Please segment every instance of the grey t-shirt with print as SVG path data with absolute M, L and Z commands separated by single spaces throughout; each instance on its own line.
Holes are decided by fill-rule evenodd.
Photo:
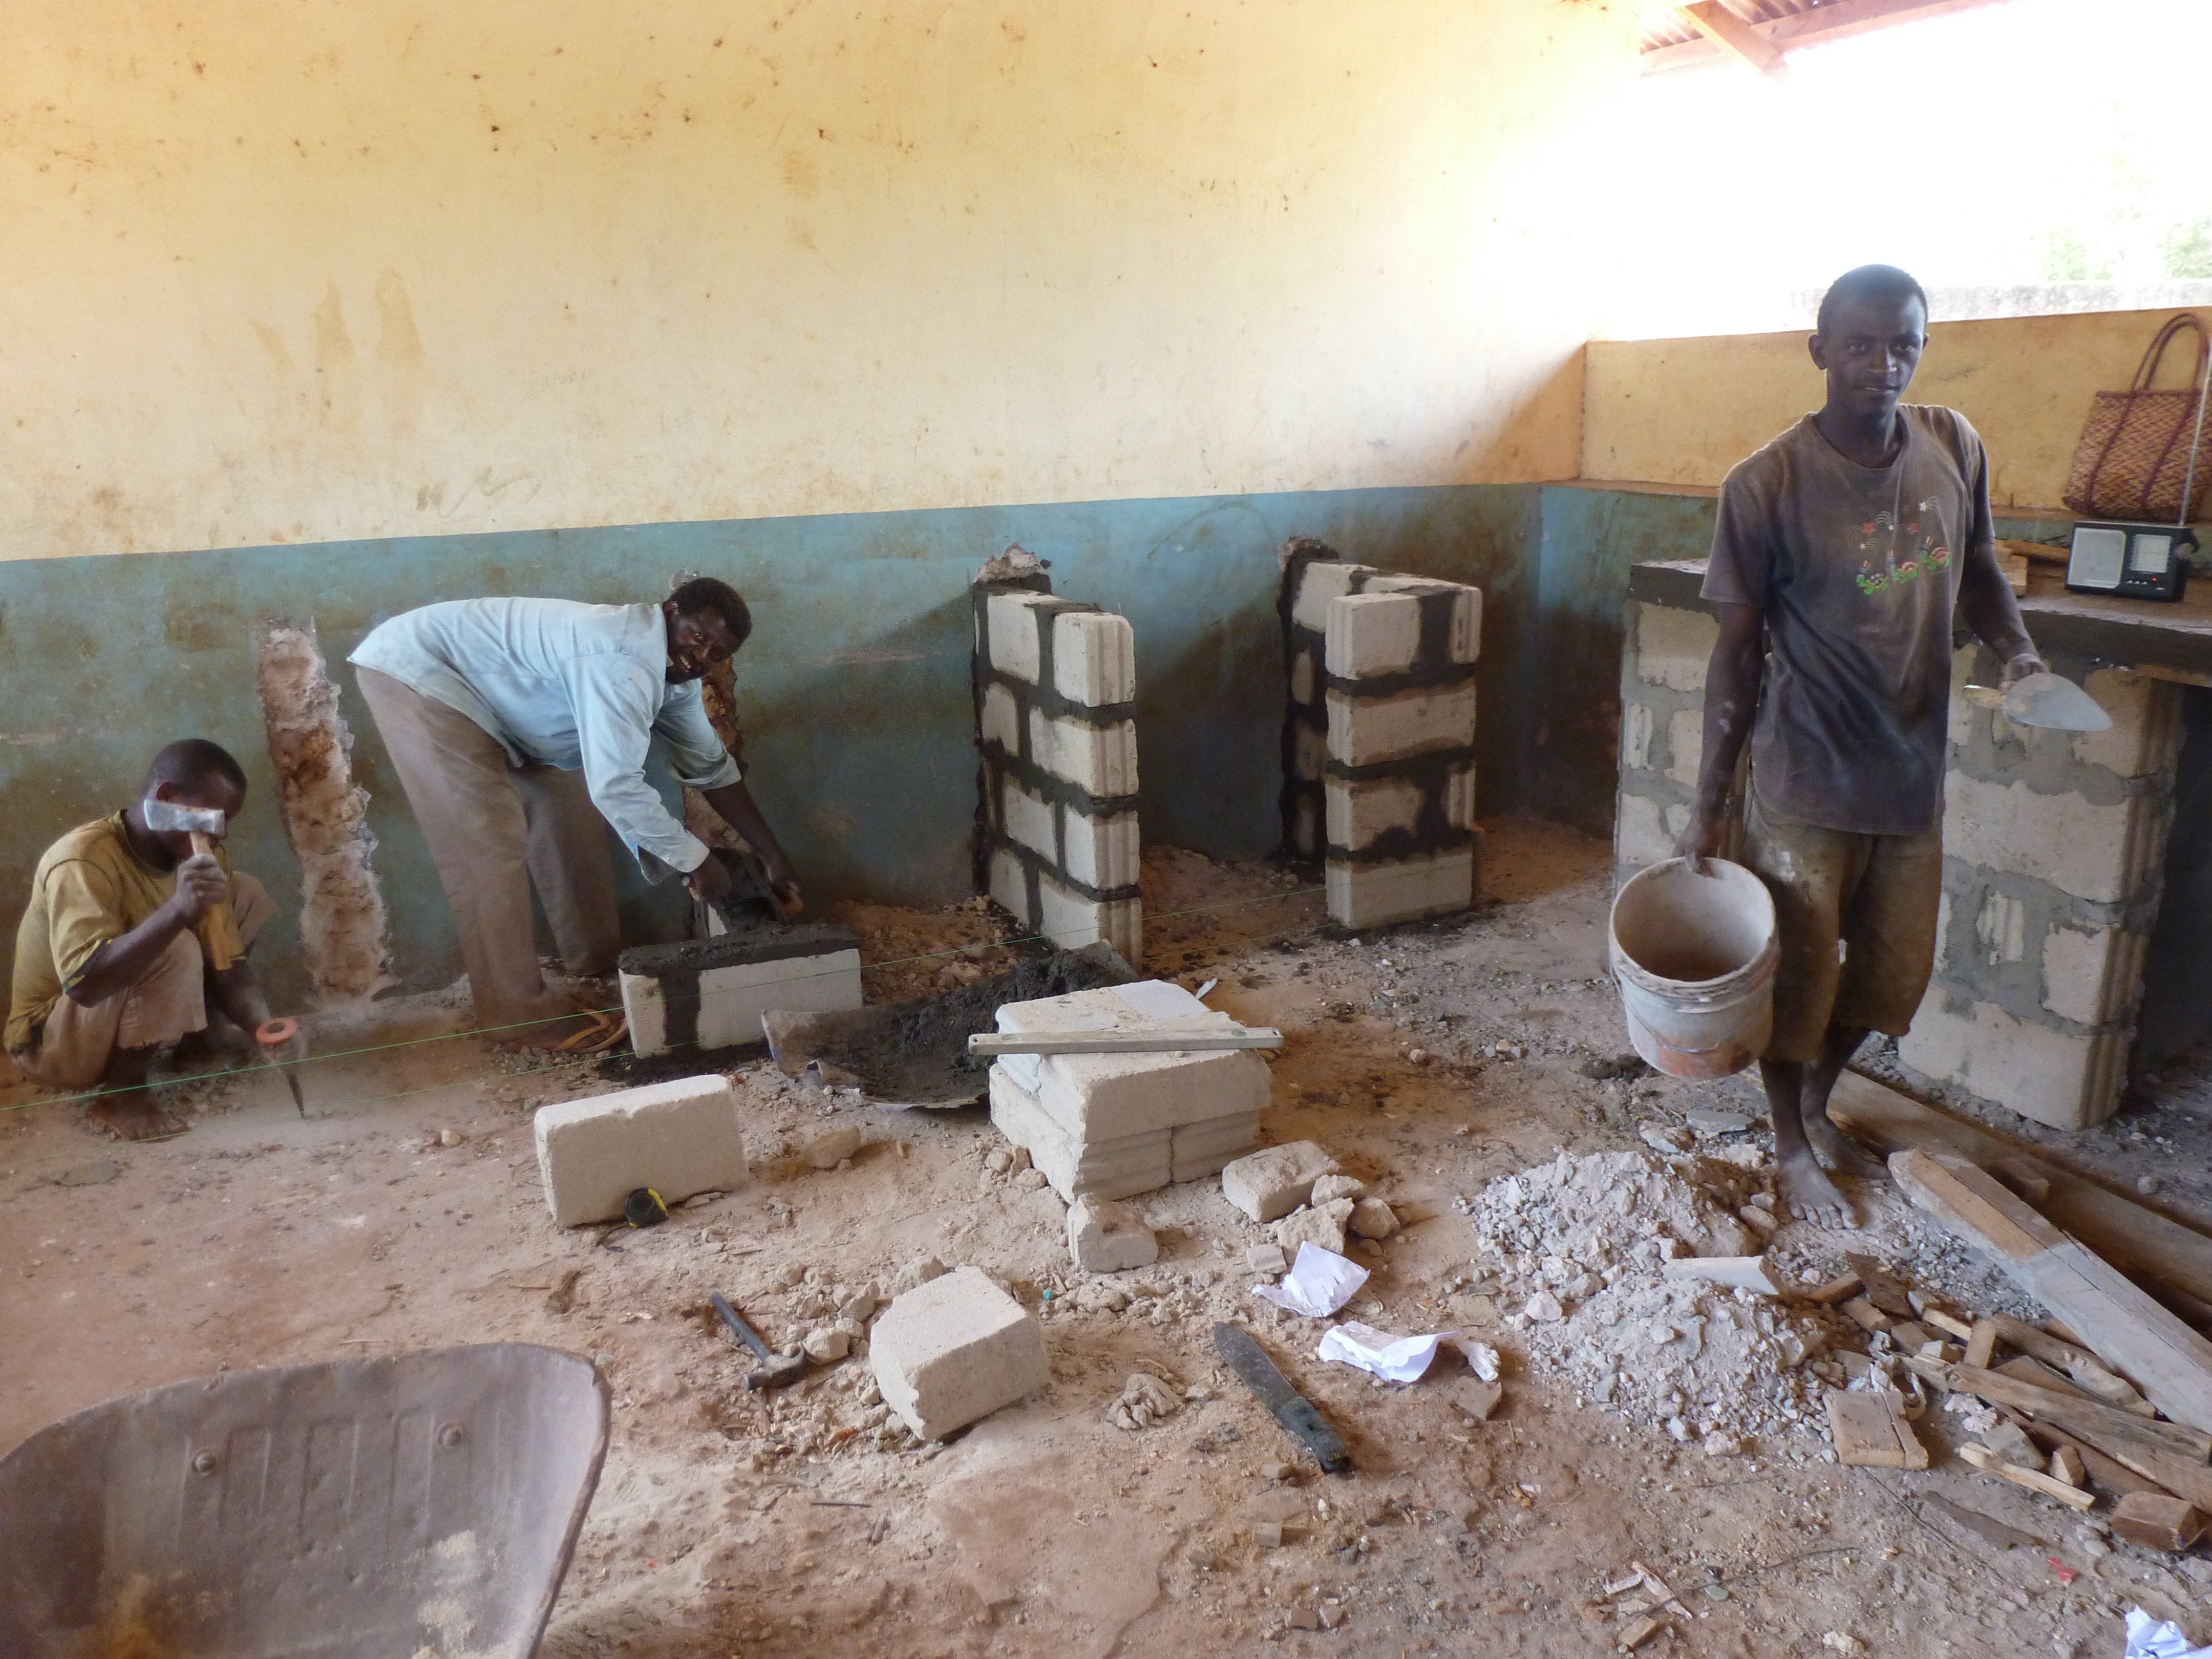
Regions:
M 1863 467 L 1829 445 L 1810 415 L 1732 469 L 1723 486 L 1712 551 L 1701 592 L 1707 600 L 1754 605 L 1765 614 L 1768 663 L 1752 740 L 1753 786 L 1763 806 L 1782 817 L 1846 832 L 1888 835 L 1923 834 L 1940 822 L 1955 599 L 1966 555 L 1993 541 L 1984 447 L 1966 419 L 1946 407 L 1900 405 L 1905 442 L 1887 468 Z

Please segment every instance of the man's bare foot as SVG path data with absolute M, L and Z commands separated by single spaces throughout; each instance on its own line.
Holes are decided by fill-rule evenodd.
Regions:
M 186 1133 L 189 1126 L 158 1103 L 151 1092 L 140 1090 L 99 1097 L 89 1105 L 88 1114 L 118 1138 L 129 1142 L 163 1139 Z
M 1833 1173 L 1864 1179 L 1880 1178 L 1887 1174 L 1887 1164 L 1838 1128 L 1823 1110 L 1805 1112 L 1802 1121 L 1806 1136 L 1821 1163 Z
M 602 1022 L 589 1014 L 575 1014 L 514 1027 L 499 1033 L 493 1046 L 503 1049 L 559 1050 L 579 1038 L 602 1029 Z
M 1778 1163 L 1777 1181 L 1778 1200 L 1786 1214 L 1794 1218 L 1829 1228 L 1850 1228 L 1859 1224 L 1853 1207 L 1809 1152 L 1784 1158 Z

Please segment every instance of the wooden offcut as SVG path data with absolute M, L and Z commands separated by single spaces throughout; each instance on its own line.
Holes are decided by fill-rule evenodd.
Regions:
M 2177 1553 L 2190 1548 L 2205 1529 L 2205 1517 L 2196 1507 L 2179 1498 L 2138 1492 L 2123 1497 L 2110 1517 L 2112 1531 L 2130 1541 L 2146 1547 Z
M 1921 1470 L 1929 1467 L 1929 1454 L 1901 1413 L 1901 1397 L 1891 1390 L 1833 1391 L 1826 1397 L 1832 1436 L 1838 1462 L 1847 1466 Z
M 2048 1184 L 2048 1199 L 2036 1206 L 2050 1221 L 2123 1272 L 2212 1304 L 2212 1239 L 2037 1156 L 2033 1148 L 1913 1100 L 1875 1080 L 1848 1071 L 1839 1078 L 1829 1103 L 1829 1116 L 1848 1133 L 1886 1155 L 1915 1146 L 1948 1149 L 1986 1169 L 2008 1158 L 2031 1170 Z
M 2060 1231 L 2030 1206 L 1963 1157 L 1945 1151 L 1911 1149 L 1892 1155 L 1888 1165 L 1899 1185 L 1916 1205 L 1942 1220 L 1956 1235 L 1996 1261 L 2021 1287 L 2063 1318 L 2092 1349 L 2140 1389 L 2144 1397 L 2176 1422 L 2200 1427 L 2212 1424 L 2212 1346 L 2099 1256 Z
M 2084 1475 L 2091 1482 L 2120 1498 L 2136 1492 L 2164 1493 L 2161 1487 L 2115 1460 L 2050 1424 L 2029 1419 L 2026 1430 L 2036 1443 L 2056 1455 L 2064 1451 L 2080 1458 Z
M 2075 1509 L 2085 1510 L 2095 1506 L 2095 1496 L 2044 1474 L 2009 1463 L 1985 1447 L 1971 1443 L 1960 1448 L 1961 1458 L 1985 1472 Z

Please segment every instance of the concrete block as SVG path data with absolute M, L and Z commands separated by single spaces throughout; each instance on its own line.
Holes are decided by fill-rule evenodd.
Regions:
M 1260 1118 L 1258 1113 L 1241 1114 L 1206 1125 L 1181 1125 L 1171 1131 L 1170 1176 L 1176 1184 L 1200 1180 L 1218 1175 L 1228 1164 L 1255 1149 L 1260 1140 Z
M 1126 617 L 1107 612 L 1065 612 L 1054 619 L 1054 688 L 1069 702 L 1094 707 L 1126 703 L 1135 697 L 1134 632 Z
M 989 594 L 985 607 L 991 669 L 1034 685 L 1042 672 L 1039 647 L 1037 608 L 1057 603 L 1049 596 L 1030 592 L 1007 592 Z
M 1447 639 L 1447 656 L 1455 665 L 1472 665 L 1479 659 L 1483 597 L 1480 588 L 1411 575 L 1377 574 L 1366 580 L 1364 593 L 1434 593 L 1446 590 L 1453 594 L 1454 605 Z
M 1238 1117 L 1255 1117 L 1268 1100 L 1271 1074 L 1266 1062 L 1252 1051 L 1170 1052 L 1143 1054 L 1007 1056 L 992 1068 L 1017 1082 L 1066 1133 L 1081 1142 L 1100 1141 Z M 1237 1023 L 1171 982 L 1153 981 L 1002 1006 L 997 1014 L 998 1030 L 1024 1034 L 1156 1030 L 1166 1025 L 1206 1030 L 1231 1030 Z
M 1301 706 L 1310 705 L 1316 701 L 1319 688 L 1316 655 L 1310 650 L 1300 649 L 1294 652 L 1289 665 L 1289 693 L 1291 702 Z
M 1354 577 L 1366 573 L 1368 568 L 1342 562 L 1316 561 L 1304 565 L 1292 605 L 1293 624 L 1325 635 L 1330 604 L 1350 592 Z
M 2118 668 L 2094 670 L 2082 682 L 2083 689 L 2112 716 L 2113 726 L 2102 732 L 2075 734 L 2071 740 L 2075 757 L 2084 763 L 2103 767 L 2126 779 L 2163 772 L 2175 763 L 2182 734 L 2182 697 L 2180 686 Z
M 1052 1118 L 1029 1092 L 994 1066 L 989 1078 L 990 1115 L 994 1128 L 1030 1155 L 1033 1166 L 1065 1202 L 1088 1193 L 1111 1199 L 1129 1197 L 1168 1185 L 1173 1178 L 1171 1131 L 1158 1130 L 1115 1139 L 1085 1142 Z
M 1364 766 L 1442 750 L 1471 747 L 1476 739 L 1477 690 L 1472 680 L 1461 686 L 1405 691 L 1390 696 L 1359 697 L 1333 689 L 1326 695 L 1329 757 L 1346 766 Z
M 1041 878 L 1039 887 L 1042 914 L 1031 921 L 1036 930 L 1066 950 L 1078 950 L 1104 938 L 1133 967 L 1141 958 L 1141 900 L 1133 898 L 1102 902 L 1090 899 L 1058 881 L 1048 872 Z
M 1137 746 L 1134 720 L 1121 720 L 1101 726 L 1071 719 L 1051 717 L 1035 708 L 1030 714 L 1031 753 L 1039 768 L 1101 799 L 1133 795 L 1138 790 Z
M 1065 805 L 1058 808 L 1065 855 L 1064 870 L 1073 880 L 1102 890 L 1135 885 L 1139 877 L 1139 818 L 1135 811 L 1103 817 L 1087 815 Z
M 979 716 L 979 737 L 987 744 L 995 744 L 1010 756 L 1018 754 L 1020 739 L 1020 711 L 1014 697 L 1002 684 L 992 684 L 986 685 Z
M 1446 824 L 1455 830 L 1470 830 L 1476 827 L 1476 767 L 1470 759 L 1466 764 L 1452 768 L 1446 775 L 1443 803 Z
M 963 1266 L 896 1297 L 871 1331 L 868 1360 L 884 1402 L 921 1438 L 936 1440 L 1019 1399 L 1050 1381 L 1042 1324 L 978 1268 Z
M 1342 926 L 1364 928 L 1467 909 L 1473 902 L 1478 854 L 1474 848 L 1464 848 L 1431 856 L 1358 865 L 1331 860 L 1323 877 L 1329 915 Z
M 1322 852 L 1322 812 L 1319 805 L 1309 797 L 1302 797 L 1293 804 L 1291 835 L 1292 850 L 1301 857 L 1308 859 L 1318 858 Z
M 1223 1194 L 1234 1206 L 1256 1222 L 1271 1222 L 1308 1203 L 1316 1180 L 1340 1170 L 1336 1160 L 1312 1141 L 1296 1141 L 1265 1149 L 1230 1164 L 1222 1172 Z
M 1421 611 L 1419 599 L 1412 593 L 1368 592 L 1346 595 L 1329 606 L 1325 636 L 1325 664 L 1328 675 L 1340 678 L 1361 678 L 1402 673 L 1412 668 L 1418 659 L 1421 634 Z
M 557 1224 L 568 1226 L 619 1218 L 628 1193 L 648 1186 L 672 1205 L 702 1191 L 735 1189 L 748 1179 L 747 1160 L 739 1127 L 738 1102 L 726 1077 L 708 1073 L 547 1105 L 534 1115 L 534 1138 L 546 1202 Z
M 1274 1239 L 1294 1261 L 1300 1244 L 1308 1242 L 1341 1255 L 1346 1249 L 1346 1231 L 1356 1209 L 1356 1200 L 1340 1198 L 1323 1205 L 1302 1209 L 1276 1222 L 1272 1231 Z
M 641 1057 L 676 1050 L 710 1049 L 762 1041 L 761 1016 L 769 1011 L 828 1012 L 862 1006 L 858 936 L 847 928 L 827 924 L 804 924 L 787 929 L 726 933 L 709 939 L 632 948 L 618 958 L 619 982 L 634 1051 Z
M 1684 692 L 1703 695 L 1711 653 L 1718 639 L 1717 621 L 1703 611 L 1683 610 L 1645 602 L 1638 605 L 1635 627 L 1636 675 L 1644 682 Z
M 1025 924 L 1034 927 L 1036 920 L 1030 912 L 1024 866 L 1019 856 L 1004 847 L 994 848 L 988 860 L 988 888 L 990 897 Z
M 1632 700 L 1624 706 L 1622 716 L 1620 763 L 1624 770 L 1647 770 L 1651 769 L 1651 741 L 1655 732 L 1656 714 L 1650 705 Z
M 1312 726 L 1301 723 L 1297 729 L 1294 752 L 1297 776 L 1304 781 L 1319 781 L 1325 774 L 1329 754 L 1328 733 L 1326 726 Z
M 1701 708 L 1679 710 L 1670 717 L 1668 730 L 1670 763 L 1666 775 L 1686 787 L 1696 788 L 1702 757 L 1703 714 Z
M 1625 787 L 1618 798 L 1614 851 L 1616 864 L 1625 868 L 1639 869 L 1673 855 L 1674 838 L 1669 836 L 1662 817 L 1662 804 L 1647 796 L 1628 793 Z
M 1324 785 L 1326 830 L 1329 844 L 1358 852 L 1394 830 L 1409 832 L 1414 829 L 1426 795 L 1419 782 L 1404 778 L 1382 778 L 1358 781 L 1331 777 Z
M 2026 955 L 2027 906 L 2019 898 L 1992 890 L 1984 890 L 1984 903 L 1976 916 L 1975 931 L 1984 959 L 1992 966 L 2023 960 Z
M 1058 854 L 1054 826 L 1054 810 L 1051 805 L 1021 784 L 1015 777 L 1001 776 L 1000 830 L 1005 837 L 1027 848 L 1048 861 L 1057 861 Z
M 2008 784 L 1969 777 L 1954 769 L 1946 775 L 1945 852 L 1970 864 L 2039 879 L 2077 897 L 2097 902 L 2122 902 L 2134 896 L 2163 849 L 2166 810 L 2154 798 L 2139 797 L 2099 804 L 2076 793 L 2040 793 L 2022 780 Z
M 2126 1034 L 2072 1035 L 2015 1018 L 1993 1004 L 1974 1001 L 1962 1012 L 1951 1012 L 1940 988 L 1931 988 L 1899 1050 L 1905 1065 L 1929 1078 L 1963 1087 L 1983 1099 L 2049 1126 L 2072 1130 L 2103 1121 L 2116 1108 L 2124 1076 Z
M 1069 1249 L 1076 1265 L 1085 1272 L 1102 1273 L 1119 1272 L 1150 1266 L 1158 1259 L 1158 1241 L 1133 1209 L 1115 1200 L 1085 1194 L 1073 1202 L 1067 1215 Z
M 2045 933 L 2041 952 L 2041 1006 L 2063 1018 L 2087 1025 L 2100 1025 L 2124 1018 L 2135 1004 L 2141 988 L 2148 940 L 2145 935 L 2117 927 L 2089 930 L 2057 926 Z

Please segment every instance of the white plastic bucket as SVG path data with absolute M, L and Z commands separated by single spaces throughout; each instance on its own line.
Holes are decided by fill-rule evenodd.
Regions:
M 1771 1035 L 1778 943 L 1773 901 L 1763 881 L 1741 866 L 1719 859 L 1708 860 L 1709 875 L 1696 875 L 1681 859 L 1651 865 L 1626 883 L 1613 902 L 1610 919 L 1609 960 L 1620 986 L 1632 1042 L 1638 1054 L 1658 1070 L 1681 1078 L 1712 1078 L 1733 1074 L 1759 1058 Z

